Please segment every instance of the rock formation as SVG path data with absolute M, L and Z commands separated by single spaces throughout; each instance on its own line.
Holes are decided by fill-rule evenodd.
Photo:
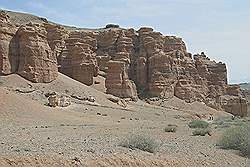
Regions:
M 133 29 L 123 29 L 118 26 L 108 26 L 104 29 L 94 30 L 74 29 L 46 22 L 43 24 L 30 23 L 25 25 L 17 26 L 9 22 L 9 16 L 4 12 L 0 12 L 0 63 L 1 75 L 16 73 L 33 82 L 50 82 L 56 79 L 58 70 L 72 78 L 87 85 L 93 85 L 93 78 L 100 74 L 106 78 L 105 85 L 107 89 L 106 93 L 125 98 L 137 99 L 137 94 L 142 98 L 146 96 L 151 97 L 157 96 L 162 99 L 168 99 L 175 96 L 190 103 L 196 101 L 205 103 L 209 106 L 214 108 L 232 113 L 236 115 L 245 116 L 247 112 L 247 101 L 237 85 L 228 85 L 227 80 L 227 69 L 224 63 L 212 61 L 203 53 L 192 56 L 187 50 L 184 41 L 180 38 L 173 36 L 166 36 L 147 27 L 143 27 L 136 31 Z
M 9 74 L 13 72 L 16 66 L 15 62 L 16 60 L 16 56 L 15 54 L 16 52 L 15 47 L 16 49 L 16 44 L 14 36 L 17 30 L 17 27 L 9 22 L 9 17 L 6 12 L 2 11 L 0 11 L 0 75 L 5 75 Z
M 250 90 L 243 90 L 243 94 L 244 96 L 247 100 L 247 106 L 248 112 L 247 110 L 247 115 L 250 116 Z
M 18 42 L 19 60 L 17 72 L 19 74 L 25 78 L 33 82 L 50 82 L 54 80 L 55 80 L 58 75 L 58 71 L 57 62 L 56 56 L 52 54 L 52 50 L 49 46 L 47 39 L 47 32 L 44 26 L 45 25 L 37 24 L 30 23 L 28 24 L 20 27 L 17 33 Z
M 219 98 L 222 109 L 228 112 L 233 114 L 234 115 L 243 116 L 247 116 L 248 114 L 248 103 L 247 96 L 244 95 L 244 92 L 242 92 L 239 85 L 227 85 L 226 88 L 224 95 L 219 96 Z
M 97 63 L 95 49 L 96 51 L 96 44 L 95 33 L 91 32 L 80 32 L 76 31 L 70 33 L 68 38 L 64 41 L 66 42 L 65 47 L 62 52 L 62 53 L 59 58 L 59 64 L 60 66 L 59 71 L 87 85 L 91 85 L 93 82 L 93 77 L 98 75 L 98 68 Z
M 56 93 L 58 92 L 53 92 L 49 94 L 48 97 L 48 105 L 52 107 L 66 107 L 70 105 L 71 103 L 70 98 L 68 96 L 61 94 Z
M 43 25 L 30 23 L 19 27 L 9 22 L 9 16 L 3 10 L 0 13 L 0 66 L 1 70 L 0 74 L 4 75 L 13 73 L 17 73 L 29 80 L 33 82 L 50 82 L 56 79 L 58 73 L 57 62 L 56 57 L 53 56 L 47 40 L 47 32 Z
M 135 101 L 137 97 L 136 87 L 135 84 L 128 79 L 127 71 L 125 62 L 119 61 L 109 61 L 108 64 L 108 70 L 106 79 L 105 84 L 107 89 L 107 93 L 110 94 L 120 97 L 125 98 L 133 98 Z
M 54 55 L 58 58 L 62 52 L 65 46 L 65 39 L 69 38 L 68 37 L 68 32 L 63 26 L 57 25 L 46 23 L 45 22 L 45 27 L 47 31 L 47 37 L 49 45 Z

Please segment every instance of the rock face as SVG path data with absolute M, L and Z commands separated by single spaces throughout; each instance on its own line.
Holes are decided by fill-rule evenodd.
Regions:
M 96 44 L 95 33 L 91 32 L 79 32 L 75 31 L 77 32 L 71 32 L 69 35 L 69 39 L 68 37 L 65 41 L 65 47 L 62 52 L 62 53 L 58 59 L 59 64 L 60 66 L 59 71 L 87 85 L 91 85 L 93 82 L 93 77 L 98 75 L 98 68 L 95 50 L 96 50 Z
M 19 60 L 17 72 L 19 74 L 25 78 L 33 82 L 50 82 L 54 80 L 55 80 L 58 75 L 58 71 L 57 62 L 56 56 L 52 54 L 52 50 L 49 46 L 47 39 L 47 32 L 44 26 L 39 24 L 36 24 L 30 23 L 28 24 L 20 27 L 17 33 L 18 42 L 19 46 Z
M 126 67 L 125 62 L 119 61 L 109 61 L 108 64 L 108 70 L 106 79 L 105 84 L 107 89 L 107 93 L 110 94 L 120 97 L 125 98 L 131 98 L 136 99 L 137 97 L 136 87 L 135 84 L 128 79 L 127 71 Z
M 49 45 L 53 53 L 53 55 L 57 57 L 57 58 L 61 55 L 63 48 L 64 50 L 65 44 L 65 39 L 69 38 L 68 37 L 68 32 L 63 26 L 57 25 L 46 23 L 45 22 L 45 27 L 47 31 L 47 37 Z
M 135 44 L 137 37 L 133 29 L 124 30 L 116 28 L 111 28 L 113 29 L 108 29 L 104 31 L 98 32 L 97 37 L 97 52 L 96 50 L 97 56 L 98 64 L 101 70 L 107 73 L 106 82 L 107 93 L 115 95 L 119 97 L 137 99 L 137 94 L 136 87 L 129 76 L 134 77 L 134 75 L 130 75 L 131 72 L 133 72 L 133 68 L 130 68 L 134 63 L 136 59 L 134 56 L 135 54 L 135 49 L 136 45 Z
M 6 75 L 11 73 L 14 71 L 15 71 L 16 66 L 15 61 L 16 63 L 16 54 L 15 56 L 16 50 L 16 44 L 14 36 L 17 30 L 17 27 L 9 22 L 9 17 L 6 12 L 2 11 L 0 11 L 0 75 Z
M 203 53 L 192 56 L 191 54 L 187 52 L 185 44 L 182 39 L 174 36 L 165 36 L 158 32 L 154 32 L 152 28 L 143 27 L 137 32 L 131 29 L 126 30 L 114 28 L 99 32 L 97 36 L 97 56 L 98 64 L 101 70 L 107 73 L 106 81 L 107 93 L 122 97 L 132 97 L 134 86 L 126 87 L 122 86 L 122 81 L 125 75 L 125 81 L 129 79 L 135 81 L 139 94 L 146 93 L 151 96 L 158 96 L 164 98 L 170 98 L 175 96 L 188 102 L 200 101 L 205 103 L 211 107 L 238 115 L 245 115 L 246 111 L 246 100 L 240 94 L 238 89 L 233 86 L 228 85 L 227 80 L 227 69 L 224 63 L 212 61 Z M 120 92 L 125 92 L 126 96 Z M 240 110 L 236 109 L 240 106 Z
M 136 31 L 133 29 L 123 29 L 118 26 L 108 26 L 104 29 L 96 30 L 89 30 L 71 29 L 58 25 L 48 23 L 40 24 L 29 23 L 25 25 L 17 26 L 10 23 L 8 15 L 4 12 L 0 12 L 0 75 L 6 75 L 12 73 L 17 73 L 29 80 L 35 82 L 50 82 L 56 79 L 58 70 L 72 78 L 87 85 L 93 85 L 93 78 L 100 74 L 105 78 L 106 93 L 125 98 L 137 99 L 137 95 L 142 98 L 146 96 L 157 97 L 165 99 L 171 98 L 175 96 L 187 102 L 199 101 L 219 110 L 224 110 L 235 115 L 245 116 L 247 112 L 247 101 L 237 85 L 228 85 L 227 80 L 227 73 L 226 64 L 219 62 L 211 61 L 204 53 L 193 55 L 187 52 L 186 45 L 182 39 L 174 36 L 166 36 L 147 27 L 143 27 Z
M 247 115 L 250 116 L 250 90 L 243 90 L 243 94 L 244 96 L 247 100 L 247 109 L 248 107 Z
M 47 32 L 43 25 L 36 24 L 32 24 L 32 23 L 18 27 L 13 24 L 9 22 L 9 17 L 3 10 L 0 13 L 0 67 L 1 71 L 0 74 L 4 75 L 13 73 L 17 73 L 29 80 L 33 82 L 50 82 L 57 78 L 58 73 L 57 62 L 56 58 L 52 54 L 51 49 L 48 44 L 47 38 L 46 36 Z

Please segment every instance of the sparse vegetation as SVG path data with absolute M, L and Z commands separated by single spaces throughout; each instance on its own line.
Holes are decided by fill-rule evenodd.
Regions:
M 192 121 L 187 125 L 191 128 L 208 128 L 209 124 L 208 122 L 201 120 L 194 120 Z
M 167 132 L 176 132 L 177 128 L 177 125 L 175 125 L 169 124 L 168 126 L 164 128 L 164 131 Z
M 243 83 L 239 84 L 241 88 L 241 89 L 250 90 L 250 83 Z
M 119 25 L 117 24 L 107 24 L 105 28 L 119 28 Z
M 205 136 L 206 134 L 211 135 L 211 129 L 207 128 L 198 128 L 194 130 L 193 133 L 194 136 Z
M 213 126 L 214 124 L 216 129 L 221 128 L 221 129 L 224 128 L 229 128 L 233 126 L 242 126 L 246 124 L 247 122 L 247 120 L 243 118 L 237 117 L 227 117 L 225 118 L 221 118 L 214 120 L 213 124 Z
M 158 147 L 158 145 L 156 141 L 152 138 L 147 136 L 141 135 L 133 134 L 129 136 L 120 143 L 120 146 L 132 149 L 139 149 L 143 151 L 148 151 L 146 152 L 154 153 Z
M 230 149 L 239 150 L 242 155 L 250 157 L 250 125 L 244 124 L 246 125 L 240 126 L 232 127 L 228 129 L 225 131 L 220 139 L 217 144 L 220 147 L 224 149 Z

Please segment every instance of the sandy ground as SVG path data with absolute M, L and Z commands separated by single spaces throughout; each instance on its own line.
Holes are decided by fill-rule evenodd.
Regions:
M 213 114 L 217 117 L 226 117 L 228 114 L 216 111 L 197 103 L 189 105 L 178 99 L 172 99 L 172 101 L 164 102 L 163 107 L 147 104 L 141 101 L 129 103 L 126 109 L 108 100 L 108 95 L 91 88 L 60 74 L 57 80 L 49 84 L 35 84 L 29 82 L 17 75 L 12 75 L 0 78 L 0 166 L 79 166 L 138 166 L 142 167 L 147 166 L 178 166 L 182 167 L 191 166 L 232 167 L 249 167 L 250 163 L 249 159 L 239 156 L 237 152 L 229 150 L 223 150 L 216 147 L 216 142 L 224 129 L 214 129 L 211 136 L 192 136 L 192 130 L 186 125 L 192 120 L 196 114 L 204 114 L 208 113 Z M 139 150 L 134 150 L 126 148 L 120 146 L 120 143 L 130 134 L 140 134 L 154 138 L 160 146 L 155 153 L 150 153 Z M 95 103 L 91 103 L 73 99 L 70 106 L 62 108 L 58 107 L 54 108 L 47 106 L 47 99 L 44 94 L 53 91 L 63 93 L 69 96 L 73 94 L 78 96 L 85 97 L 91 96 L 96 99 Z M 174 124 L 178 126 L 176 133 L 165 133 L 164 128 L 169 124 Z

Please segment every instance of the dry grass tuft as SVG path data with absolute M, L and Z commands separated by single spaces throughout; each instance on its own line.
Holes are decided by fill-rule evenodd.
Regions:
M 156 141 L 152 138 L 147 136 L 141 135 L 133 134 L 129 136 L 120 143 L 120 146 L 132 149 L 138 149 L 144 151 L 151 152 L 149 153 L 154 153 L 158 147 L 158 145 Z

